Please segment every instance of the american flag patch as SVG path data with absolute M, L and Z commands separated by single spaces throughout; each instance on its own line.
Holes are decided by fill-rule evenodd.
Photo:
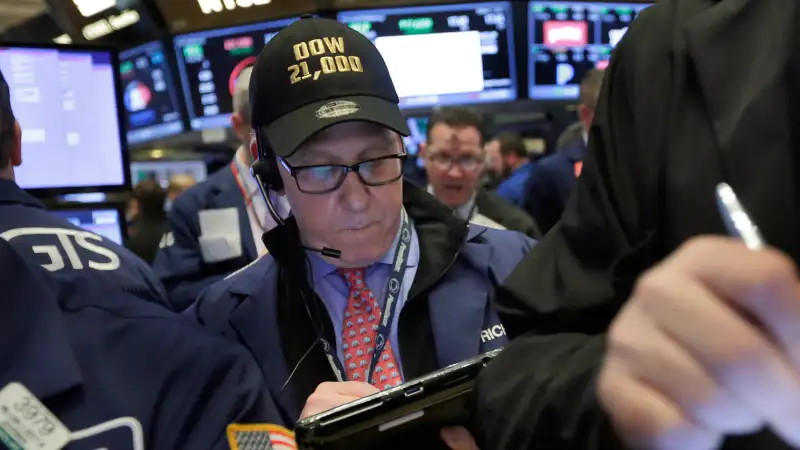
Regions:
M 230 424 L 227 428 L 227 436 L 231 450 L 297 450 L 297 445 L 295 439 L 294 433 L 282 427 L 271 424 Z

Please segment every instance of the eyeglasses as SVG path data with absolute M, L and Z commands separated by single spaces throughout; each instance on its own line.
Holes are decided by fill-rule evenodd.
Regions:
M 433 153 L 427 158 L 440 169 L 445 171 L 450 170 L 456 163 L 464 172 L 472 172 L 484 166 L 485 160 L 483 157 L 475 155 L 463 156 L 456 158 L 450 155 L 443 153 Z
M 353 165 L 317 165 L 292 167 L 284 158 L 278 158 L 295 180 L 298 188 L 302 192 L 310 194 L 325 194 L 339 189 L 344 182 L 348 173 L 355 172 L 362 183 L 368 186 L 376 187 L 392 183 L 401 178 L 403 174 L 403 164 L 407 157 L 407 153 L 403 153 L 366 160 Z

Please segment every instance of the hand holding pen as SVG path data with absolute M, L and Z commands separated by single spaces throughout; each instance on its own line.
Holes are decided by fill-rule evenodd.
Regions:
M 735 239 L 716 236 L 699 237 L 685 243 L 670 256 L 641 277 L 633 294 L 609 330 L 607 352 L 598 383 L 598 396 L 621 439 L 634 448 L 696 450 L 716 449 L 728 435 L 750 434 L 767 425 L 790 445 L 800 446 L 800 287 L 793 262 L 781 253 L 766 246 L 760 233 L 728 185 L 720 185 L 717 190 L 719 210 L 728 231 Z

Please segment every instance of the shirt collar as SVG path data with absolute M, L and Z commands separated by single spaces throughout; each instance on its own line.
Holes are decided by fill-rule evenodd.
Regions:
M 17 185 L 15 181 L 3 179 L 0 179 L 0 203 L 11 204 L 22 204 L 22 205 L 44 209 L 44 205 L 38 200 L 26 192 Z
M 454 214 L 461 219 L 469 221 L 471 217 L 475 212 L 474 208 L 476 200 L 477 194 L 476 190 L 465 204 L 454 208 Z M 434 191 L 432 185 L 429 184 L 427 188 L 428 193 L 434 196 Z
M 323 259 L 317 252 L 306 250 L 308 256 L 311 262 L 314 283 L 324 278 L 328 275 L 336 272 L 337 268 Z M 417 234 L 412 221 L 411 223 L 411 247 L 409 251 L 408 259 L 406 263 L 407 267 L 415 267 L 419 264 L 420 252 Z M 374 267 L 379 264 L 390 266 L 393 264 L 398 242 L 400 238 L 402 227 L 402 222 L 399 226 L 390 249 L 377 264 L 374 264 L 369 267 Z
M 243 183 L 245 189 L 250 197 L 252 197 L 259 193 L 259 188 L 255 179 L 250 174 L 250 154 L 249 150 L 245 145 L 240 146 L 235 155 L 233 163 L 236 165 L 240 182 Z

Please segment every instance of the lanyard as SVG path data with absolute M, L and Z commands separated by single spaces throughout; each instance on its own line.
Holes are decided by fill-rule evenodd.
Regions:
M 411 226 L 406 211 L 402 208 L 401 215 L 401 226 L 400 237 L 396 245 L 390 275 L 387 281 L 384 293 L 383 309 L 381 315 L 381 321 L 374 340 L 374 350 L 368 372 L 367 382 L 371 381 L 374 371 L 378 364 L 388 341 L 394 316 L 397 310 L 398 298 L 404 277 L 411 245 Z M 323 349 L 339 381 L 345 381 L 344 376 L 345 372 L 337 358 L 332 352 L 331 346 L 326 340 L 322 339 Z
M 248 210 L 252 208 L 252 212 L 255 217 L 263 233 L 267 231 L 265 224 L 254 203 L 254 197 L 256 196 L 248 194 L 247 186 L 242 174 L 249 171 L 243 170 L 243 166 L 238 157 L 238 151 L 231 162 L 231 169 L 238 186 L 245 200 L 245 205 Z

